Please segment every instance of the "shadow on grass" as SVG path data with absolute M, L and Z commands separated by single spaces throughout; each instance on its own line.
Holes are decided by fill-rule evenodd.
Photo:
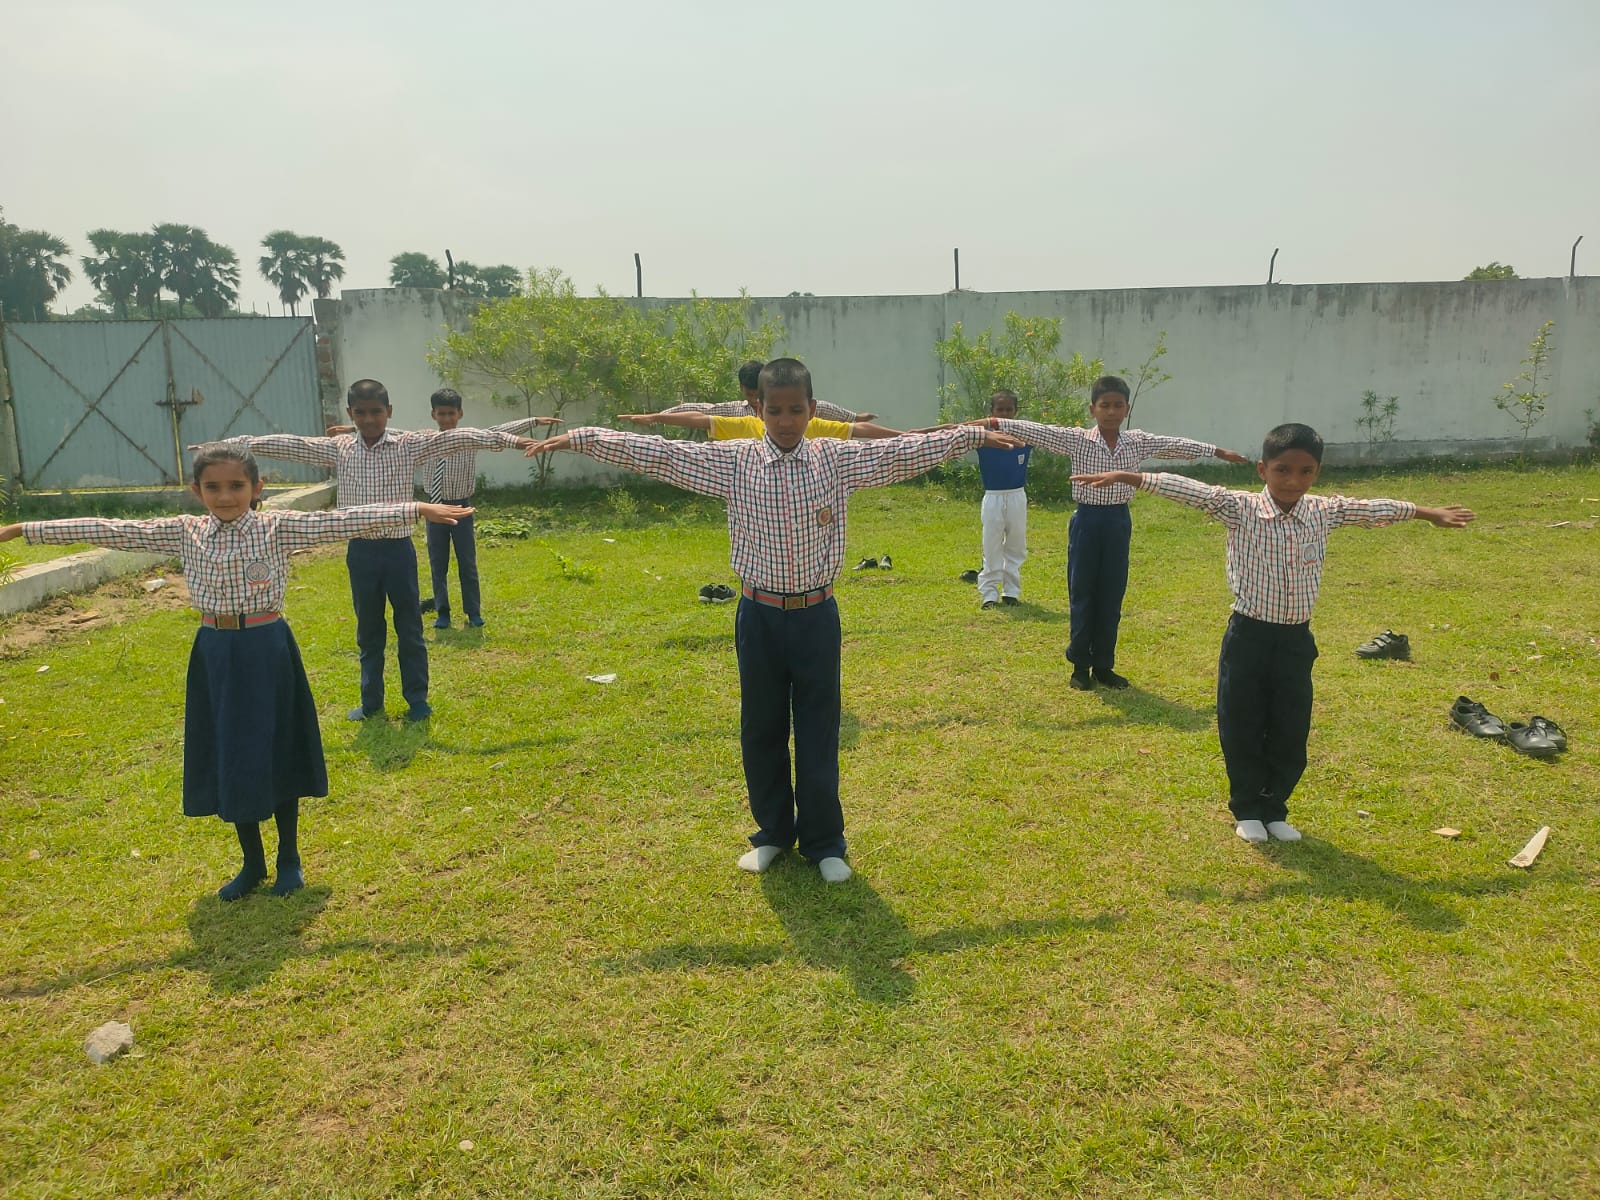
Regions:
M 665 639 L 658 643 L 658 648 L 666 650 L 683 650 L 697 652 L 711 650 L 723 650 L 732 651 L 734 647 L 734 633 L 730 628 L 723 632 L 715 634 L 679 636 Z
M 1523 890 L 1530 880 L 1527 875 L 1502 873 L 1462 879 L 1418 879 L 1388 870 L 1371 859 L 1345 851 L 1331 843 L 1308 836 L 1298 843 L 1274 844 L 1259 851 L 1283 868 L 1301 873 L 1303 879 L 1277 881 L 1255 891 L 1227 895 L 1211 887 L 1168 887 L 1168 896 L 1198 903 L 1220 901 L 1236 904 L 1257 903 L 1287 897 L 1309 897 L 1377 903 L 1397 913 L 1419 929 L 1440 933 L 1458 932 L 1466 924 L 1458 913 L 1440 901 L 1442 896 L 1469 897 L 1508 894 Z
M 899 915 L 859 873 L 838 886 L 821 883 L 814 867 L 790 853 L 759 878 L 764 896 L 788 934 L 788 943 L 675 943 L 604 963 L 614 973 L 756 967 L 795 956 L 808 965 L 844 973 L 859 998 L 870 1003 L 899 1004 L 911 999 L 916 983 L 902 961 L 911 955 L 953 952 L 970 947 L 1049 937 L 1076 931 L 1114 931 L 1123 918 L 1107 913 L 1091 918 L 1066 917 L 1002 922 L 992 925 L 964 926 L 915 937 Z
M 172 968 L 203 972 L 209 976 L 211 991 L 222 994 L 241 993 L 262 985 L 292 958 L 335 958 L 351 951 L 400 957 L 458 956 L 494 942 L 481 938 L 457 946 L 418 941 L 386 942 L 363 938 L 308 944 L 301 935 L 324 911 L 332 892 L 328 886 L 309 886 L 286 898 L 275 897 L 265 888 L 237 902 L 225 903 L 212 893 L 194 903 L 187 919 L 192 944 L 165 957 L 140 960 L 101 971 L 68 972 L 29 986 L 0 990 L 0 995 L 9 997 L 45 995 L 125 974 Z
M 992 613 L 996 612 L 1013 621 L 1048 624 L 1059 624 L 1069 621 L 1070 613 L 1049 609 L 1027 601 L 1023 601 L 1015 606 L 1003 605 L 997 610 L 988 610 Z
M 351 748 L 366 755 L 373 767 L 384 773 L 408 767 L 420 750 L 427 749 L 453 755 L 493 756 L 513 751 L 571 743 L 574 739 L 570 735 L 554 733 L 490 744 L 465 746 L 435 738 L 431 731 L 431 720 L 394 722 L 383 719 L 371 718 L 363 722 L 350 744 Z
M 1133 686 L 1125 689 L 1096 688 L 1094 694 L 1108 708 L 1121 713 L 1129 724 L 1160 725 L 1191 732 L 1209 729 L 1214 725 L 1215 703 L 1200 708 L 1194 707 Z
M 440 650 L 463 651 L 481 648 L 486 643 L 485 628 L 465 626 L 435 630 L 433 647 Z

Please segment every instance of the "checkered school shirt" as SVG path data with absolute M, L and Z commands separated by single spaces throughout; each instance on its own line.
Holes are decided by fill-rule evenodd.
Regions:
M 1087 428 L 1055 426 L 1017 419 L 1001 419 L 996 423 L 999 429 L 1044 449 L 1070 458 L 1073 474 L 1089 474 L 1116 470 L 1133 471 L 1150 458 L 1195 459 L 1216 456 L 1217 446 L 1185 438 L 1156 435 L 1139 430 L 1125 429 L 1120 432 L 1114 451 L 1108 448 L 1097 426 Z M 1086 505 L 1127 504 L 1136 489 L 1119 483 L 1100 490 L 1073 483 L 1072 494 L 1075 503 Z
M 424 488 L 429 500 L 436 503 L 469 501 L 474 496 L 476 480 L 476 451 L 455 453 L 438 459 L 426 474 Z M 523 435 L 533 432 L 536 418 L 522 418 L 489 427 L 487 431 Z
M 258 455 L 308 463 L 334 469 L 339 508 L 409 502 L 414 496 L 414 477 L 419 466 L 430 465 L 443 457 L 468 453 L 478 449 L 503 449 L 517 445 L 517 435 L 498 431 L 472 428 L 460 428 L 449 431 L 386 431 L 380 440 L 369 448 L 357 433 L 328 437 L 310 437 L 286 434 L 244 436 L 228 439 L 228 444 L 241 446 Z M 390 538 L 411 537 L 408 530 L 370 536 Z
M 133 520 L 88 518 L 24 522 L 23 535 L 30 544 L 68 544 L 86 542 L 115 549 L 173 554 L 180 558 L 194 609 L 210 614 L 241 614 L 282 611 L 285 596 L 290 554 L 299 549 L 358 536 L 409 537 L 419 514 L 417 504 L 409 502 L 324 511 L 257 510 L 225 523 L 208 514 Z
M 784 454 L 770 438 L 721 442 L 696 442 L 597 428 L 571 430 L 571 447 L 599 461 L 663 480 L 683 489 L 723 499 L 727 505 L 732 570 L 748 587 L 779 593 L 809 592 L 831 584 L 841 571 L 845 553 L 846 500 L 852 491 L 911 478 L 977 447 L 985 433 L 975 426 L 954 430 L 864 441 L 803 440 L 795 450 Z
M 665 413 L 699 412 L 714 416 L 746 417 L 754 415 L 754 410 L 745 401 L 715 403 L 685 402 L 664 410 Z M 854 422 L 860 418 L 857 413 L 827 401 L 817 399 L 815 417 L 822 419 L 847 422 Z
M 1202 510 L 1226 526 L 1226 573 L 1237 613 L 1265 622 L 1293 624 L 1309 621 L 1318 594 L 1328 534 L 1333 529 L 1348 525 L 1380 527 L 1414 518 L 1417 507 L 1411 502 L 1388 499 L 1356 499 L 1335 495 L 1304 495 L 1287 514 L 1281 510 L 1264 487 L 1259 493 L 1226 489 L 1171 473 L 1143 474 L 1140 488 Z

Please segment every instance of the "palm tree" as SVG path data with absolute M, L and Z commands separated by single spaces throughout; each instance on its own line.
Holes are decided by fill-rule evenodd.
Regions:
M 161 271 L 157 261 L 156 239 L 154 233 L 136 233 L 126 235 L 126 249 L 131 258 L 137 259 L 142 265 L 142 270 L 129 269 L 134 281 L 134 301 L 152 319 L 156 318 L 163 283 Z
M 330 298 L 333 283 L 342 279 L 345 272 L 343 252 L 339 245 L 325 238 L 313 236 L 305 238 L 305 249 L 308 259 L 305 276 L 306 281 L 320 299 Z
M 112 305 L 119 319 L 128 319 L 129 303 L 145 295 L 147 280 L 151 273 L 148 257 L 147 235 L 125 233 L 107 229 L 89 231 L 88 238 L 98 257 L 84 256 L 81 260 L 85 276 Z
M 484 288 L 484 294 L 491 298 L 501 298 L 521 295 L 523 280 L 523 273 L 508 263 L 480 269 L 478 273 L 478 280 Z
M 240 276 L 237 255 L 231 248 L 207 240 L 197 261 L 197 281 L 193 299 L 196 307 L 204 317 L 221 317 L 232 309 L 237 299 L 237 290 Z
M 154 226 L 153 265 L 161 279 L 161 286 L 174 294 L 178 303 L 178 316 L 182 318 L 185 302 L 194 295 L 200 284 L 200 260 L 209 241 L 204 229 L 171 222 Z
M 390 284 L 395 287 L 444 288 L 447 276 L 437 260 L 420 252 L 405 252 L 391 258 Z
M 292 315 L 298 316 L 298 303 L 311 286 L 307 276 L 309 267 L 308 240 L 288 230 L 278 230 L 268 234 L 260 244 L 269 252 L 258 259 L 258 268 L 261 275 L 278 289 L 279 300 Z
M 53 235 L 39 230 L 18 230 L 10 239 L 10 273 L 20 312 L 25 320 L 44 321 L 49 319 L 48 305 L 71 282 L 73 271 L 61 259 L 71 253 L 68 243 Z

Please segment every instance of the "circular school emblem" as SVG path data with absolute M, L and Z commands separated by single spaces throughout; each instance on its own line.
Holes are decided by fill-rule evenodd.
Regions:
M 832 522 L 833 516 L 831 508 L 825 506 L 817 511 L 816 519 L 819 526 L 825 526 Z
M 244 577 L 246 582 L 253 585 L 269 583 L 272 576 L 270 566 L 266 562 L 257 560 L 248 563 L 244 569 Z

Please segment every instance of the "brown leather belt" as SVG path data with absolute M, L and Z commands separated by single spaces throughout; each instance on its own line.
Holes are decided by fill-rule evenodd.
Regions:
M 252 628 L 282 619 L 280 612 L 263 612 L 246 614 L 201 614 L 201 621 L 204 625 L 222 630 L 236 630 Z
M 742 594 L 756 602 L 767 606 L 790 611 L 803 609 L 817 605 L 832 597 L 834 593 L 832 584 L 813 591 L 799 593 L 773 593 L 743 585 Z

